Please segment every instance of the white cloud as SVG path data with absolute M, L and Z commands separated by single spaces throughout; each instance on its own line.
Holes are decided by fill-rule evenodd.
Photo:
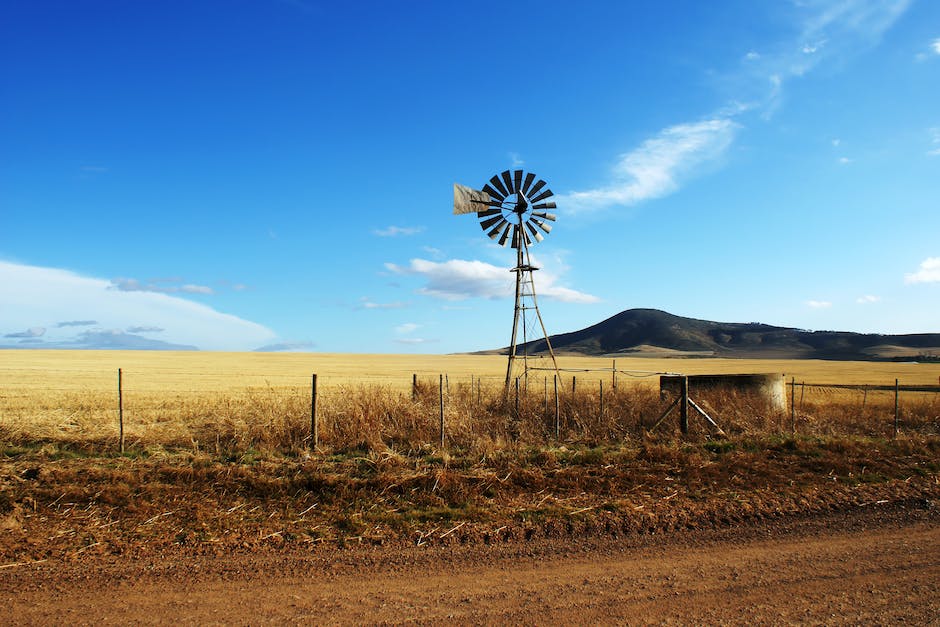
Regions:
M 930 43 L 930 48 L 935 54 L 940 55 L 940 38 L 937 38 Z
M 558 205 L 571 212 L 591 211 L 616 206 L 630 206 L 646 200 L 663 197 L 676 191 L 683 180 L 692 175 L 697 168 L 722 156 L 731 144 L 738 125 L 728 118 L 716 118 L 688 124 L 679 124 L 665 129 L 655 136 L 643 142 L 638 148 L 621 156 L 614 169 L 612 182 L 599 188 L 558 195 Z
M 841 157 L 838 159 L 838 163 L 842 165 L 846 165 L 852 162 L 853 160 L 849 158 L 845 157 Z
M 921 262 L 919 268 L 916 272 L 905 275 L 904 280 L 905 284 L 928 283 L 940 282 L 940 257 L 930 257 Z
M 416 345 L 420 344 L 433 343 L 439 341 L 435 339 L 420 338 L 414 337 L 404 337 L 402 338 L 397 338 L 394 340 L 396 343 L 405 344 Z
M 46 331 L 46 327 L 32 327 L 23 331 L 21 331 L 8 333 L 3 335 L 4 338 L 15 338 L 19 339 L 36 338 L 43 336 Z
M 764 119 L 770 117 L 780 104 L 786 81 L 804 76 L 821 64 L 831 61 L 840 62 L 878 44 L 884 34 L 908 8 L 910 0 L 839 0 L 824 1 L 794 2 L 796 38 L 782 44 L 777 51 L 761 55 L 759 60 L 746 58 L 749 62 L 742 67 L 740 75 L 729 78 L 748 81 L 752 86 L 767 90 L 761 99 Z M 770 81 L 769 88 L 765 87 L 768 77 Z
M 378 303 L 372 301 L 366 297 L 362 297 L 360 304 L 360 307 L 366 309 L 397 309 L 405 307 L 407 303 L 400 302 Z
M 403 227 L 391 225 L 383 229 L 375 229 L 371 232 L 375 235 L 382 237 L 391 237 L 415 235 L 424 231 L 424 227 L 420 226 L 414 227 Z
M 873 295 L 864 295 L 856 299 L 857 304 L 870 304 L 879 302 L 881 299 L 880 297 Z
M 133 326 L 126 329 L 127 332 L 136 334 L 139 333 L 159 333 L 164 331 L 163 327 L 149 326 Z
M 779 51 L 770 53 L 746 52 L 738 71 L 726 77 L 728 83 L 738 83 L 739 95 L 748 97 L 735 99 L 704 120 L 678 124 L 662 130 L 633 150 L 620 156 L 609 181 L 592 189 L 574 191 L 556 196 L 559 208 L 572 213 L 595 211 L 612 207 L 629 206 L 676 192 L 684 182 L 721 158 L 731 146 L 740 127 L 737 117 L 758 108 L 763 118 L 768 119 L 780 104 L 786 81 L 802 76 L 825 60 L 846 58 L 877 44 L 883 35 L 907 9 L 910 0 L 841 0 L 837 2 L 795 2 L 797 36 L 785 43 Z
M 72 320 L 96 323 L 101 328 L 84 330 L 77 335 L 75 328 L 65 327 L 48 328 L 42 343 L 88 347 L 99 341 L 112 348 L 122 346 L 157 347 L 139 345 L 145 339 L 116 330 L 145 326 L 163 328 L 161 342 L 210 350 L 249 350 L 272 340 L 276 336 L 271 330 L 259 324 L 217 311 L 205 305 L 167 294 L 147 291 L 124 291 L 114 288 L 113 281 L 83 276 L 67 270 L 18 264 L 0 261 L 0 335 L 38 326 L 51 325 L 60 320 Z
M 832 303 L 828 301 L 812 300 L 808 300 L 805 304 L 809 307 L 813 309 L 827 309 L 832 307 Z
M 801 49 L 802 54 L 813 54 L 817 52 L 827 43 L 825 39 L 818 42 L 811 44 L 804 44 Z
M 426 281 L 426 285 L 417 291 L 421 294 L 450 301 L 456 301 L 471 298 L 499 299 L 513 296 L 515 281 L 514 276 L 504 267 L 500 267 L 477 260 L 466 260 L 454 259 L 443 262 L 437 262 L 421 259 L 412 259 L 406 267 L 386 262 L 385 267 L 390 271 L 397 274 L 422 276 Z M 586 303 L 598 302 L 598 298 L 589 294 L 557 285 L 557 277 L 549 271 L 541 270 L 535 276 L 536 289 L 538 296 L 565 302 Z
M 940 127 L 936 127 L 928 129 L 929 140 L 932 148 L 928 150 L 926 154 L 929 156 L 940 156 Z
M 403 324 L 396 326 L 394 330 L 396 334 L 404 335 L 412 333 L 420 327 L 420 325 L 413 323 L 403 323 Z
M 516 168 L 523 166 L 525 162 L 518 153 L 514 152 L 510 152 L 509 156 L 511 164 L 511 167 Z
M 145 283 L 133 278 L 118 278 L 111 281 L 110 289 L 128 292 L 138 291 L 143 292 L 150 292 L 167 294 L 182 293 L 211 295 L 215 293 L 211 287 L 192 284 L 176 285 L 172 283 L 178 283 L 183 280 L 175 277 L 173 278 L 159 278 L 151 279 Z
M 74 320 L 72 321 L 62 321 L 57 323 L 56 327 L 60 328 L 69 327 L 94 326 L 99 324 L 96 320 Z

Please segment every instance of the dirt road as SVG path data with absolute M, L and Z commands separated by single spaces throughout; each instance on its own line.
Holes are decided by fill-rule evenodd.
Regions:
M 895 623 L 928 624 L 940 620 L 940 516 L 929 502 L 923 507 L 868 510 L 800 521 L 717 531 L 536 543 L 516 542 L 494 546 L 322 549 L 309 554 L 295 550 L 207 557 L 179 554 L 135 560 L 122 555 L 6 567 L 0 571 L 0 598 L 8 621 L 18 624 L 73 623 L 307 623 L 520 623 L 524 624 L 657 623 Z

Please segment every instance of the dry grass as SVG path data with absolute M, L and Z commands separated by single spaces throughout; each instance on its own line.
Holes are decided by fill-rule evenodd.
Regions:
M 689 435 L 681 438 L 675 413 L 652 434 L 648 431 L 672 400 L 660 398 L 656 378 L 620 377 L 615 391 L 606 372 L 602 409 L 597 379 L 579 372 L 576 394 L 567 380 L 560 396 L 558 434 L 556 439 L 554 395 L 537 376 L 516 402 L 502 393 L 502 357 L 438 357 L 47 352 L 4 352 L 0 390 L 0 530 L 0 558 L 14 562 L 103 551 L 144 555 L 174 547 L 207 551 L 244 550 L 260 546 L 362 541 L 466 542 L 593 533 L 651 533 L 680 528 L 721 526 L 764 517 L 808 514 L 881 502 L 913 503 L 938 498 L 940 399 L 936 394 L 902 395 L 901 437 L 893 440 L 894 394 L 808 388 L 796 399 L 796 437 L 790 435 L 790 412 L 770 410 L 760 399 L 725 391 L 706 391 L 694 399 L 719 421 L 727 435 L 719 437 L 693 416 Z M 697 373 L 782 370 L 814 382 L 933 383 L 939 365 L 750 362 L 699 360 L 617 360 L 620 369 Z M 310 455 L 310 372 L 320 373 L 321 450 Z M 117 456 L 116 367 L 125 369 L 126 456 Z M 448 372 L 445 406 L 446 447 L 439 449 L 439 372 Z M 609 367 L 609 360 L 563 360 L 562 367 Z M 411 394 L 411 372 L 420 373 L 418 397 Z
M 939 364 L 909 364 L 691 359 L 619 359 L 619 376 L 614 390 L 611 372 L 565 372 L 560 393 L 558 438 L 555 434 L 555 405 L 551 381 L 541 373 L 532 377 L 517 406 L 512 392 L 506 399 L 501 384 L 505 360 L 497 356 L 445 356 L 175 353 L 67 351 L 2 351 L 3 362 L 0 389 L 0 442 L 15 446 L 50 443 L 95 450 L 113 449 L 118 439 L 116 369 L 123 368 L 125 433 L 130 449 L 153 452 L 162 449 L 201 451 L 231 457 L 254 451 L 301 456 L 310 447 L 310 372 L 318 372 L 320 433 L 323 450 L 389 450 L 404 454 L 419 452 L 439 442 L 439 374 L 446 371 L 445 410 L 446 445 L 449 450 L 485 455 L 500 450 L 558 442 L 579 445 L 649 440 L 649 431 L 671 400 L 659 398 L 658 378 L 645 373 L 675 371 L 686 373 L 778 371 L 793 373 L 797 381 L 853 383 L 936 383 Z M 799 434 L 884 436 L 893 432 L 894 394 L 798 387 L 796 425 Z M 732 436 L 786 433 L 792 427 L 789 413 L 769 409 L 760 399 L 719 391 L 696 399 Z M 902 398 L 902 429 L 908 433 L 935 434 L 940 430 L 940 399 L 936 394 L 908 394 Z M 611 368 L 610 359 L 561 358 L 562 368 Z M 655 432 L 658 439 L 676 437 L 677 411 Z M 715 434 L 693 415 L 690 438 L 709 438 Z M 411 393 L 412 372 L 419 374 L 419 394 L 414 400 Z M 604 407 L 600 406 L 599 381 L 604 381 Z M 578 376 L 576 392 L 572 394 L 570 376 Z

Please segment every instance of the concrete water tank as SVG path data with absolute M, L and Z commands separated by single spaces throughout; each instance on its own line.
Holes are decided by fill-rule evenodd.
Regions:
M 781 374 L 705 374 L 703 375 L 688 375 L 689 387 L 689 394 L 694 399 L 697 392 L 721 389 L 732 391 L 764 400 L 773 410 L 786 411 L 787 407 L 786 384 L 785 376 Z M 674 396 L 680 392 L 682 376 L 674 375 L 665 375 L 660 377 L 660 384 L 661 394 L 666 392 Z

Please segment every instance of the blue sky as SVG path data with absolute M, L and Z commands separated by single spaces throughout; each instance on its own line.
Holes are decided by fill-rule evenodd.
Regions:
M 576 330 L 632 307 L 648 307 L 696 318 L 866 332 L 940 332 L 940 4 L 927 0 L 728 2 L 318 2 L 311 0 L 246 0 L 166 2 L 6 0 L 0 11 L 0 347 L 192 347 L 208 350 L 310 350 L 330 352 L 458 352 L 505 346 L 511 329 L 513 252 L 487 240 L 474 217 L 451 215 L 453 182 L 480 188 L 490 176 L 510 167 L 535 172 L 557 193 L 558 219 L 552 233 L 533 249 L 542 315 L 551 334 Z

